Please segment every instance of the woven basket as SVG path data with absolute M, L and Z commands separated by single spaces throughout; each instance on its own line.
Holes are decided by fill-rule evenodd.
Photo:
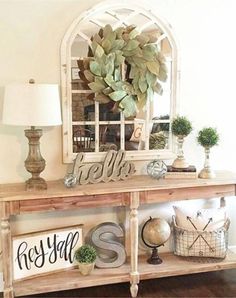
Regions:
M 177 226 L 175 216 L 173 216 L 173 221 L 174 243 L 174 254 L 181 256 L 191 257 L 189 256 L 199 257 L 225 258 L 226 256 L 228 245 L 228 231 L 230 223 L 230 219 L 227 219 L 222 227 L 214 231 L 204 231 L 196 230 L 190 231 Z

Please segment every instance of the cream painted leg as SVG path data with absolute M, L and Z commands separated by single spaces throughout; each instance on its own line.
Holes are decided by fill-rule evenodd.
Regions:
M 3 269 L 4 291 L 4 298 L 13 298 L 14 296 L 13 288 L 12 283 L 12 258 L 11 251 L 12 253 L 11 240 L 11 234 L 9 218 L 9 211 L 8 213 L 9 207 L 8 203 L 2 202 L 1 207 L 1 229 L 2 251 Z
M 131 193 L 131 197 L 130 208 L 131 209 L 130 214 L 130 230 L 131 250 L 131 266 L 130 281 L 131 285 L 130 289 L 132 297 L 136 297 L 138 292 L 139 275 L 138 268 L 138 210 L 137 210 L 139 206 L 139 193 L 137 192 L 133 192 L 135 193 Z

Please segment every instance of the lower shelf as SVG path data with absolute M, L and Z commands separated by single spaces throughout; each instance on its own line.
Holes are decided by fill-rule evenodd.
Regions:
M 119 268 L 105 269 L 95 269 L 91 275 L 85 276 L 80 275 L 78 269 L 74 269 L 36 277 L 22 281 L 14 281 L 14 288 L 15 296 L 31 295 L 33 294 L 42 293 L 79 288 L 95 286 L 109 284 L 127 282 L 130 280 L 129 274 L 130 270 L 130 264 L 128 263 Z M 230 251 L 229 251 L 226 259 L 219 261 L 215 261 L 207 263 L 205 262 L 200 263 L 176 256 L 170 253 L 161 254 L 161 256 L 163 263 L 159 265 L 151 265 L 146 262 L 146 258 L 144 256 L 140 256 L 138 270 L 139 271 L 141 280 L 171 276 L 181 275 L 212 271 L 236 268 L 236 254 Z

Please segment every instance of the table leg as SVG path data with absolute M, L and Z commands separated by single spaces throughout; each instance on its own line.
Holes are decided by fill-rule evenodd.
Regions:
M 4 298 L 13 298 L 14 296 L 12 281 L 12 252 L 11 237 L 11 233 L 9 217 L 10 217 L 9 212 L 9 203 L 7 202 L 2 202 L 1 205 L 1 231 L 2 251 L 3 269 L 4 291 Z
M 131 265 L 130 282 L 131 284 L 130 289 L 131 295 L 132 297 L 136 297 L 138 292 L 139 274 L 138 269 L 138 210 L 137 210 L 139 206 L 139 193 L 137 192 L 133 192 L 135 193 L 131 193 L 130 210 L 130 229 L 131 249 Z

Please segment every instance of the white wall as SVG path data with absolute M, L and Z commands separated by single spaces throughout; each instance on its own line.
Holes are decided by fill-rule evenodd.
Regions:
M 195 143 L 196 135 L 198 130 L 207 125 L 215 126 L 219 130 L 221 139 L 220 144 L 212 150 L 212 164 L 215 169 L 227 169 L 236 171 L 236 158 L 235 151 L 236 143 L 234 134 L 235 104 L 236 95 L 235 86 L 236 46 L 234 41 L 236 22 L 235 16 L 236 4 L 235 0 L 149 0 L 150 9 L 171 24 L 177 36 L 180 48 L 181 65 L 180 112 L 192 120 L 195 130 L 187 139 L 185 145 L 185 154 L 189 161 L 200 169 L 203 164 L 204 157 L 202 148 Z M 99 0 L 80 1 L 76 0 L 0 0 L 0 115 L 2 105 L 4 85 L 11 82 L 26 82 L 32 77 L 39 83 L 60 83 L 60 60 L 59 53 L 61 40 L 71 22 L 83 11 L 100 2 Z M 28 145 L 24 136 L 23 128 L 0 126 L 0 183 L 23 182 L 29 175 L 24 168 L 24 161 L 26 157 Z M 105 208 L 99 211 L 71 212 L 53 214 L 49 213 L 35 216 L 24 216 L 20 222 L 16 217 L 13 226 L 14 232 L 18 233 L 53 227 L 57 227 L 57 218 L 66 217 L 63 221 L 70 224 L 86 222 L 87 229 L 98 222 L 117 219 L 112 209 L 106 210 Z M 48 180 L 61 179 L 65 175 L 67 167 L 62 164 L 62 146 L 61 127 L 45 129 L 41 142 L 41 151 L 48 164 L 42 175 Z M 170 204 L 142 208 L 143 215 L 141 219 L 153 215 L 164 216 L 169 218 L 172 212 Z M 232 227 L 236 228 L 236 221 L 233 217 L 234 207 L 233 198 L 227 200 L 232 221 Z M 236 237 L 231 232 L 230 237 L 230 245 L 236 245 Z M 215 200 L 207 201 L 207 205 L 217 205 Z M 147 9 L 147 1 L 143 0 L 139 2 Z M 192 204 L 205 205 L 204 200 Z M 96 223 L 93 219 L 96 214 Z

